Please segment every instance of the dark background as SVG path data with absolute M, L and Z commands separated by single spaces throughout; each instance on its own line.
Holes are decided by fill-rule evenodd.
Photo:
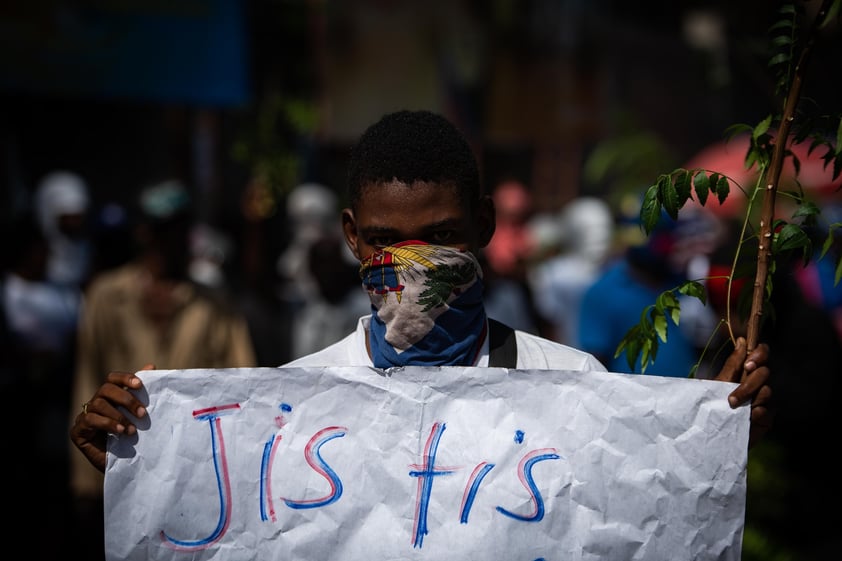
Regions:
M 126 201 L 142 186 L 165 176 L 178 175 L 200 194 L 206 219 L 221 221 L 259 162 L 287 155 L 294 161 L 275 183 L 279 197 L 300 181 L 315 180 L 342 191 L 347 147 L 366 125 L 388 110 L 427 107 L 451 116 L 473 138 L 487 183 L 512 172 L 528 180 L 543 208 L 557 208 L 583 190 L 605 194 L 617 185 L 587 183 L 582 166 L 595 145 L 633 133 L 651 133 L 662 145 L 658 173 L 689 159 L 696 151 L 722 138 L 725 127 L 736 122 L 754 124 L 777 108 L 773 78 L 766 67 L 770 54 L 766 30 L 778 16 L 773 2 L 646 2 L 639 6 L 618 1 L 350 1 L 346 2 L 181 0 L 172 2 L 11 2 L 0 8 L 0 148 L 0 192 L 5 210 L 24 203 L 37 180 L 49 170 L 64 166 L 86 176 L 98 200 Z M 817 101 L 835 101 L 837 42 L 817 51 L 805 89 Z M 693 41 L 687 29 L 704 16 L 713 30 Z M 251 159 L 234 158 L 247 151 Z

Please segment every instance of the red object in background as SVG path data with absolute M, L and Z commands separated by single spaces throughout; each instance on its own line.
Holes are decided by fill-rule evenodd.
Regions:
M 750 144 L 748 135 L 742 135 L 731 139 L 715 143 L 703 149 L 687 161 L 683 167 L 688 170 L 704 169 L 710 172 L 717 172 L 729 178 L 730 194 L 722 205 L 714 195 L 709 197 L 704 207 L 711 212 L 722 217 L 740 217 L 745 211 L 748 197 L 755 185 L 759 172 L 757 165 L 753 165 L 749 170 L 745 166 L 745 158 Z M 836 197 L 842 199 L 842 176 L 833 179 L 833 166 L 826 166 L 822 157 L 827 149 L 820 146 L 809 153 L 810 141 L 788 147 L 800 162 L 800 169 L 797 174 L 792 155 L 785 158 L 778 186 L 778 191 L 798 190 L 799 183 L 804 192 L 821 201 Z M 693 201 L 686 204 L 697 204 L 694 190 Z
M 749 145 L 749 137 L 743 136 L 710 145 L 699 152 L 688 161 L 683 167 L 688 170 L 703 169 L 709 172 L 717 172 L 729 178 L 730 192 L 724 203 L 720 203 L 715 195 L 709 196 L 704 207 L 709 211 L 719 216 L 726 217 L 736 217 L 744 213 L 750 192 L 754 185 L 759 171 L 756 165 L 749 169 L 745 169 L 745 159 Z M 693 190 L 692 199 L 687 204 L 699 205 Z
M 724 314 L 727 308 L 728 286 L 728 276 L 731 272 L 731 268 L 727 265 L 711 264 L 708 273 L 708 278 L 706 282 L 709 303 L 720 313 Z M 744 278 L 735 278 L 731 284 L 730 299 L 731 308 L 734 309 L 737 305 L 738 299 L 741 291 L 748 279 Z

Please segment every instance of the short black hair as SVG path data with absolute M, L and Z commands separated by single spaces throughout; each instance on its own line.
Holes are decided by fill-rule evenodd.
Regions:
M 426 110 L 402 110 L 385 115 L 365 131 L 351 151 L 348 170 L 348 196 L 350 207 L 357 208 L 363 186 L 387 182 L 398 181 L 410 185 L 417 181 L 433 182 L 452 186 L 463 204 L 467 203 L 469 209 L 475 210 L 480 197 L 480 180 L 477 160 L 464 135 L 445 117 Z

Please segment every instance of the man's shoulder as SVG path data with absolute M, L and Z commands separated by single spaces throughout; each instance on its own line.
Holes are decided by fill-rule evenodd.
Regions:
M 518 353 L 518 362 L 519 368 L 526 368 L 562 370 L 595 371 L 605 371 L 606 367 L 590 353 L 532 333 L 515 330 Z
M 341 366 L 372 366 L 365 347 L 365 331 L 367 324 L 367 316 L 358 320 L 357 328 L 353 331 L 338 341 L 320 350 L 298 358 L 282 365 L 282 367 L 318 367 Z
M 96 274 L 91 280 L 86 291 L 89 296 L 95 294 L 104 294 L 136 289 L 140 278 L 139 271 L 139 267 L 133 263 L 129 263 L 114 268 L 101 271 Z
M 292 360 L 280 366 L 283 367 L 319 367 L 342 366 L 355 366 L 355 364 L 351 364 L 348 359 L 350 352 L 349 346 L 353 344 L 352 337 L 352 333 L 339 341 L 328 346 L 320 350 Z

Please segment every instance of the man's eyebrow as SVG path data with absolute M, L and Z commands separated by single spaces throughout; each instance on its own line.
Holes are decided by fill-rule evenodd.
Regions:
M 363 233 L 370 234 L 381 233 L 379 234 L 397 232 L 397 229 L 393 227 L 381 226 L 374 225 L 370 226 L 367 226 L 360 229 Z
M 457 218 L 446 218 L 446 219 L 433 223 L 427 225 L 426 228 L 432 229 L 436 228 L 447 227 L 451 227 L 456 226 L 462 223 L 461 219 Z

